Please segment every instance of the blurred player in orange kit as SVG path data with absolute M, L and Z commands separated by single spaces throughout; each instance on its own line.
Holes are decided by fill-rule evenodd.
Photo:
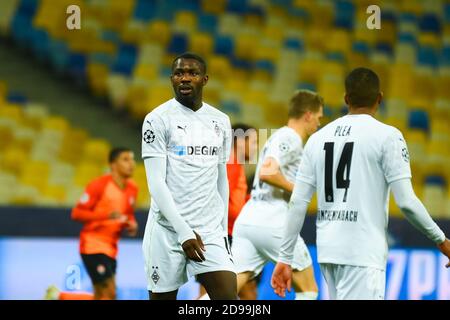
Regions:
M 228 223 L 228 238 L 231 247 L 232 245 L 232 234 L 234 223 L 244 205 L 249 198 L 247 180 L 246 178 L 244 164 L 251 163 L 257 152 L 257 130 L 250 126 L 242 123 L 237 123 L 232 126 L 233 132 L 233 147 L 230 154 L 230 159 L 227 164 L 227 174 L 229 185 L 229 192 Z M 241 291 L 239 295 L 241 300 L 256 300 L 256 281 L 251 281 Z M 202 300 L 207 298 L 205 289 L 200 286 L 200 294 Z
M 95 294 L 83 293 L 61 292 L 54 286 L 48 287 L 46 297 L 48 299 L 72 300 L 101 299 L 116 299 L 116 288 L 115 277 L 116 269 L 117 245 L 123 229 L 129 236 L 137 236 L 138 226 L 134 216 L 134 206 L 138 192 L 137 186 L 131 179 L 135 166 L 134 154 L 129 148 L 114 148 L 109 155 L 110 173 L 95 179 L 88 185 L 84 193 L 72 211 L 72 219 L 80 222 L 84 225 L 80 235 L 79 250 L 84 264 L 93 284 Z

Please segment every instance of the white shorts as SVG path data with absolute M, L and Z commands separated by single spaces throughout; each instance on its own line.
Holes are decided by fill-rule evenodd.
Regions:
M 227 248 L 227 244 L 224 238 L 220 236 L 201 237 L 205 247 L 204 255 L 206 260 L 200 263 L 187 258 L 178 240 L 177 234 L 158 224 L 155 219 L 149 218 L 146 228 L 143 244 L 143 249 L 146 273 L 149 291 L 157 293 L 163 293 L 176 290 L 188 281 L 189 277 L 204 273 L 216 271 L 228 271 L 235 272 L 233 261 L 230 253 Z
M 253 273 L 253 276 L 257 276 L 262 270 L 265 264 L 270 261 L 277 262 L 282 239 L 282 229 L 276 228 L 268 228 L 257 226 L 239 224 L 234 226 L 232 251 L 237 273 L 247 272 L 249 271 Z M 294 257 L 292 265 L 293 269 L 301 271 L 312 265 L 311 257 L 303 240 L 299 235 L 294 251 Z
M 321 271 L 327 283 L 329 294 L 331 300 L 384 300 L 386 275 L 385 270 L 369 267 L 365 267 L 324 263 L 320 263 Z

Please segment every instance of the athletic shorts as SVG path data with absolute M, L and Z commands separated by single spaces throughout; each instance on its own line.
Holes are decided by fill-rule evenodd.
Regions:
M 206 260 L 202 262 L 197 262 L 187 258 L 180 244 L 176 233 L 162 226 L 153 219 L 147 223 L 143 244 L 143 249 L 145 264 L 145 269 L 148 285 L 148 290 L 155 293 L 164 293 L 176 290 L 188 281 L 189 277 L 209 272 L 220 271 L 228 271 L 235 272 L 233 260 L 229 246 L 226 237 L 218 236 L 208 236 L 201 237 L 205 247 L 204 255 Z
M 320 268 L 328 286 L 329 296 L 331 300 L 384 300 L 386 275 L 385 270 L 369 267 L 365 267 L 324 263 L 320 263 Z
M 81 254 L 82 261 L 90 277 L 93 284 L 97 284 L 102 283 L 106 280 L 113 277 L 115 275 L 116 271 L 117 264 L 116 260 L 104 254 Z
M 278 228 L 267 228 L 259 226 L 245 225 L 234 225 L 232 252 L 236 267 L 237 273 L 248 272 L 252 272 L 254 277 L 261 273 L 265 264 L 270 261 L 277 262 L 281 245 L 282 237 L 282 230 Z M 292 268 L 300 271 L 305 269 L 312 265 L 311 257 L 303 239 L 299 236 L 295 247 Z

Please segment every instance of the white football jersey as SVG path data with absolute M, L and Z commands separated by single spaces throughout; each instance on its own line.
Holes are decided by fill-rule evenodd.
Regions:
M 266 159 L 270 157 L 275 159 L 279 166 L 281 172 L 287 180 L 293 183 L 295 182 L 296 173 L 299 165 L 303 149 L 303 143 L 299 135 L 291 128 L 286 126 L 281 128 L 272 134 L 265 144 L 261 152 L 256 169 L 251 198 L 245 205 L 238 217 L 235 223 L 240 224 L 265 226 L 274 228 L 283 227 L 288 208 L 288 204 L 291 193 L 285 191 L 259 180 L 259 175 L 261 167 Z
M 398 179 L 411 178 L 409 155 L 406 143 L 400 131 L 394 127 L 381 123 L 369 115 L 347 115 L 332 122 L 311 136 L 305 147 L 303 156 L 297 175 L 297 180 L 316 187 L 318 203 L 317 222 L 317 243 L 319 263 L 326 263 L 373 267 L 385 269 L 388 251 L 387 236 L 389 193 L 389 184 Z
M 226 164 L 230 155 L 231 145 L 231 127 L 229 117 L 215 108 L 203 102 L 202 107 L 196 111 L 182 105 L 175 99 L 171 99 L 153 110 L 145 118 L 142 130 L 143 139 L 142 144 L 142 158 L 153 157 L 167 157 L 166 182 L 174 200 L 177 209 L 182 217 L 192 229 L 202 235 L 223 232 L 222 221 L 225 208 L 217 187 L 219 163 Z M 170 224 L 161 213 L 155 201 L 151 201 L 150 214 L 154 214 L 161 225 L 173 230 Z

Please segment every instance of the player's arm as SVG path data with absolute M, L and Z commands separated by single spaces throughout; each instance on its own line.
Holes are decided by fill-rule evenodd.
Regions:
M 397 204 L 411 224 L 424 234 L 431 240 L 436 243 L 443 254 L 450 258 L 450 244 L 445 235 L 432 219 L 423 205 L 414 192 L 411 182 L 411 172 L 409 160 L 409 155 L 406 143 L 400 131 L 395 130 L 387 138 L 383 145 L 383 150 L 381 162 L 384 172 L 386 180 L 389 184 L 392 190 L 396 204 Z M 446 265 L 449 267 L 450 263 Z
M 97 181 L 91 183 L 87 186 L 85 191 L 79 200 L 76 205 L 72 210 L 71 214 L 71 218 L 76 221 L 84 223 L 95 221 L 110 219 L 122 219 L 124 216 L 117 212 L 110 212 L 96 209 L 96 206 L 100 198 L 104 188 L 104 185 Z
M 392 182 L 390 185 L 396 203 L 408 220 L 412 225 L 436 244 L 442 253 L 450 259 L 450 242 L 446 238 L 444 233 L 433 220 L 425 207 L 415 194 L 411 182 L 410 178 L 404 178 Z M 445 266 L 450 267 L 450 262 Z
M 217 185 L 219 194 L 221 197 L 224 204 L 224 210 L 223 214 L 222 223 L 225 238 L 227 236 L 228 224 L 228 216 L 229 194 L 229 188 L 227 174 L 226 164 L 222 163 L 218 163 L 218 176 Z
M 188 225 L 184 219 L 182 218 L 177 209 L 171 193 L 167 185 L 165 177 L 167 162 L 166 157 L 149 157 L 144 159 L 144 163 L 146 172 L 149 190 L 151 190 L 152 200 L 155 201 L 164 217 L 170 222 L 178 236 L 178 240 L 182 245 L 183 249 L 190 259 L 200 262 L 205 260 L 202 250 L 204 251 L 204 248 L 200 238 Z
M 299 234 L 302 229 L 308 206 L 315 190 L 313 186 L 307 183 L 297 180 L 290 200 L 288 213 L 285 223 L 278 261 L 272 275 L 271 284 L 276 294 L 282 297 L 285 297 L 285 290 L 291 291 L 291 285 L 292 271 L 291 266 L 293 258 L 294 250 Z
M 280 188 L 292 194 L 294 187 L 294 183 L 288 181 L 282 173 L 279 164 L 275 158 L 268 156 L 263 163 L 260 169 L 259 176 L 260 181 L 267 183 L 275 187 Z
M 130 205 L 128 209 L 126 214 L 128 218 L 126 222 L 125 223 L 125 229 L 128 235 L 132 237 L 133 237 L 137 236 L 138 230 L 138 224 L 135 217 L 135 204 L 131 205 Z M 136 188 L 135 197 L 135 202 L 138 194 L 138 190 Z

